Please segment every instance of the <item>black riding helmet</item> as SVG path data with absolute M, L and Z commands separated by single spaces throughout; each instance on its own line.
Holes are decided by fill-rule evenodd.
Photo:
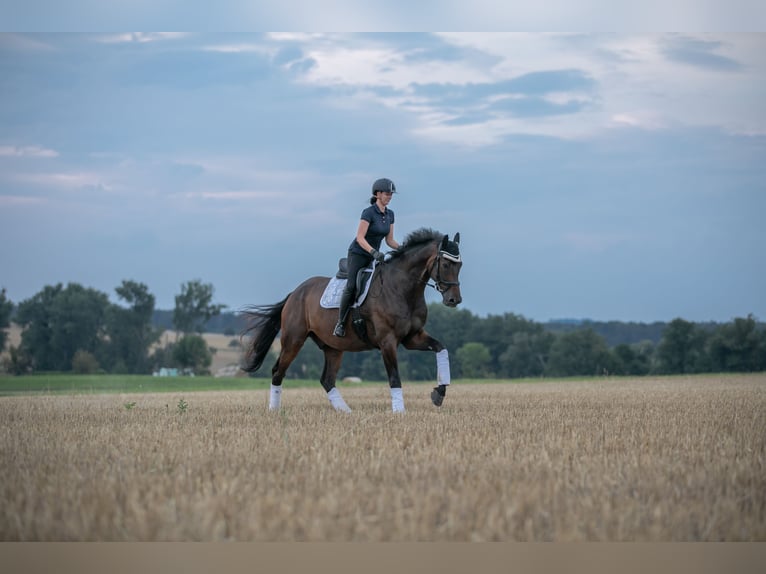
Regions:
M 386 178 L 382 178 L 375 181 L 372 186 L 372 194 L 374 195 L 379 192 L 389 192 L 396 193 L 396 188 L 394 184 L 390 179 Z

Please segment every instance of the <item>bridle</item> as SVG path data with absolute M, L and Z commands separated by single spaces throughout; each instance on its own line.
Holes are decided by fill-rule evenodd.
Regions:
M 440 293 L 442 293 L 452 287 L 461 285 L 459 281 L 446 281 L 441 278 L 441 265 L 440 265 L 442 257 L 447 260 L 458 263 L 461 263 L 461 256 L 451 254 L 444 250 L 440 250 L 435 259 L 429 272 L 428 280 L 424 281 L 426 285 L 433 288 Z M 434 268 L 436 268 L 436 277 L 434 277 Z M 428 281 L 433 280 L 433 285 Z

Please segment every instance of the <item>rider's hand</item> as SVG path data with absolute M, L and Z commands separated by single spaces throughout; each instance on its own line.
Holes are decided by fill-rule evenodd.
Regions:
M 370 254 L 374 259 L 380 263 L 384 262 L 385 256 L 377 250 L 373 248 L 370 252 Z

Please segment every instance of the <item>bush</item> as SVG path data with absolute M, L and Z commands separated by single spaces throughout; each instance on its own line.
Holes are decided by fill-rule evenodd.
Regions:
M 72 369 L 75 374 L 93 374 L 99 371 L 100 367 L 96 357 L 90 352 L 82 350 L 77 350 L 74 355 L 72 362 Z
M 184 335 L 173 348 L 173 358 L 179 367 L 192 369 L 195 373 L 204 374 L 212 363 L 212 354 L 203 337 L 196 335 Z
M 14 375 L 22 375 L 31 372 L 33 369 L 33 358 L 21 348 L 11 345 L 9 348 L 9 352 L 8 357 L 4 357 L 2 361 L 3 370 L 8 373 Z

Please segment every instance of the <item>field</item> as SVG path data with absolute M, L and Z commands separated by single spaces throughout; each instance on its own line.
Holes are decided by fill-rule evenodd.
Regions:
M 724 376 L 483 384 L 453 384 L 441 410 L 430 405 L 428 385 L 405 384 L 406 414 L 393 415 L 386 384 L 345 385 L 341 391 L 354 412 L 347 416 L 334 413 L 318 384 L 303 388 L 286 386 L 281 413 L 266 412 L 267 389 L 193 392 L 0 396 L 0 540 L 63 541 L 690 541 L 766 541 L 766 375 Z

